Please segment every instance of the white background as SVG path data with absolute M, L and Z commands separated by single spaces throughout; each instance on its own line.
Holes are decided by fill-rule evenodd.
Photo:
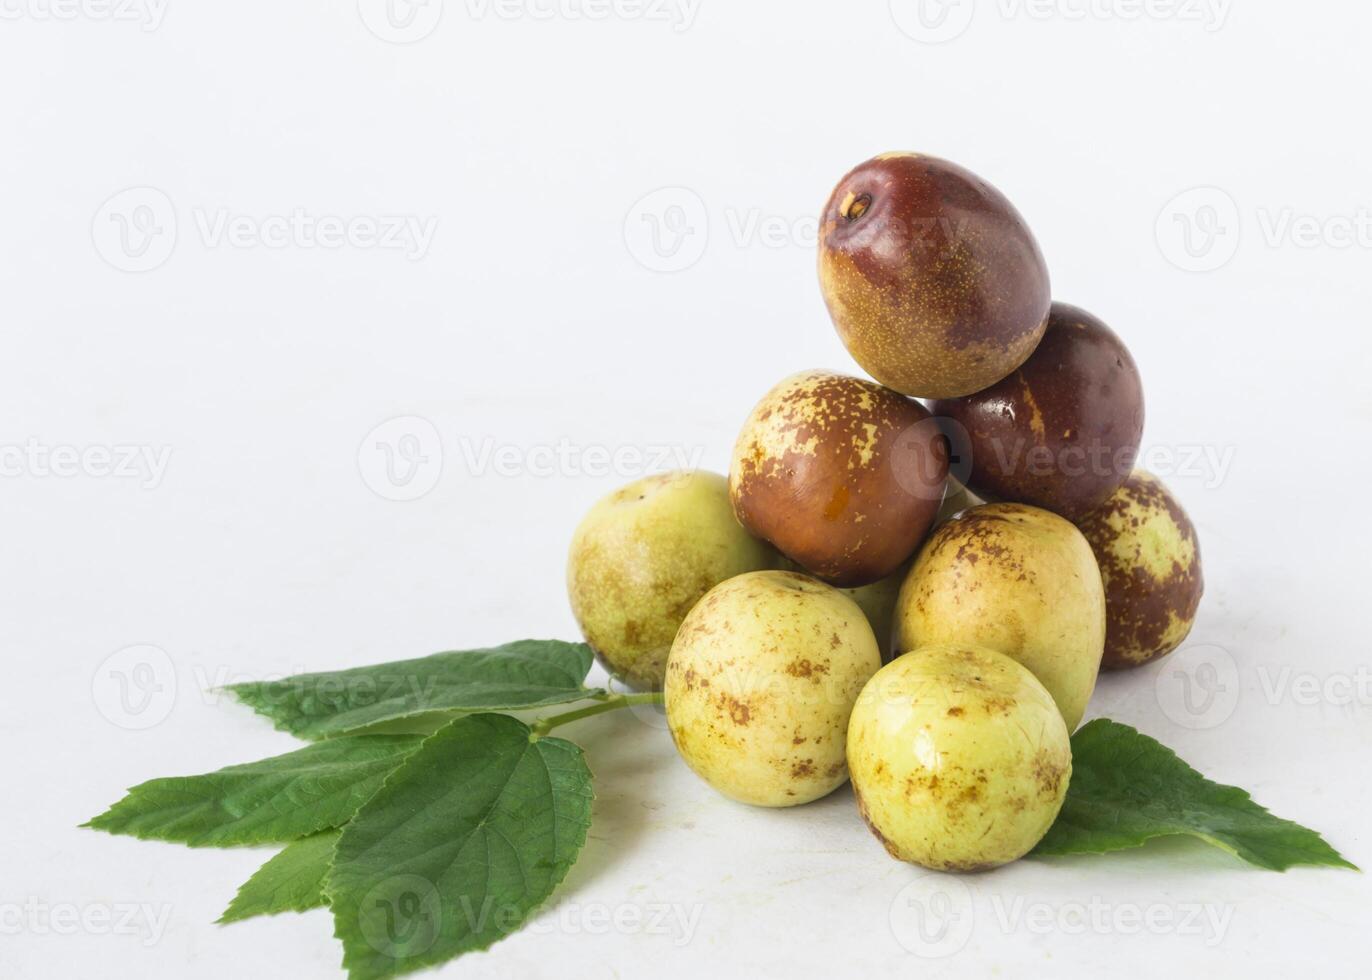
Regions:
M 1372 277 L 1369 220 L 1368 9 L 1346 2 L 1027 6 L 992 0 L 916 10 L 916 3 L 702 0 L 635 10 L 432 1 L 398 34 L 372 2 L 62 5 L 63 0 L 3 0 L 0 27 L 1 516 L 4 672 L 0 688 L 0 977 L 340 976 L 326 911 L 218 927 L 209 924 L 268 851 L 195 851 L 74 829 L 136 782 L 286 752 L 294 742 L 206 688 L 228 681 L 360 664 L 528 636 L 576 637 L 562 586 L 565 548 L 577 517 L 603 492 L 672 458 L 723 470 L 735 430 L 758 395 L 786 373 L 815 365 L 855 371 L 825 315 L 814 274 L 814 216 L 842 172 L 880 150 L 915 148 L 960 161 L 1002 188 L 1028 219 L 1049 261 L 1056 296 L 1097 312 L 1131 344 L 1148 390 L 1146 446 L 1199 525 L 1209 587 L 1189 648 L 1158 667 L 1103 679 L 1092 709 L 1155 734 L 1206 773 L 1321 831 L 1357 864 L 1372 863 L 1366 836 L 1372 708 L 1366 635 Z M 586 745 L 600 793 L 591 838 L 551 914 L 530 930 L 444 970 L 451 977 L 1121 975 L 1362 975 L 1372 900 L 1365 876 L 1332 870 L 1258 871 L 1199 843 L 1166 843 L 1107 858 L 1030 862 L 970 878 L 938 879 L 891 861 L 857 820 L 849 791 L 787 813 L 726 803 L 683 768 L 655 718 L 626 715 L 565 730 Z M 433 229 L 427 246 L 379 247 L 365 232 L 397 215 Z M 278 219 L 351 221 L 352 242 L 329 248 Z M 99 917 L 143 902 L 166 920 L 115 931 Z M 107 474 L 100 450 L 166 461 Z M 149 698 L 139 714 L 120 707 L 117 671 Z M 87 926 L 54 925 L 43 908 L 84 912 Z M 387 480 L 388 443 L 409 482 Z M 605 910 L 643 927 L 603 927 Z

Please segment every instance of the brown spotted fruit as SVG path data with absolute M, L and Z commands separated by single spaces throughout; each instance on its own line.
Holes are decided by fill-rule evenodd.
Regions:
M 806 803 L 828 794 L 846 781 L 845 735 L 852 706 L 863 686 L 882 664 L 877 642 L 859 606 L 843 593 L 810 577 L 783 571 L 761 571 L 738 576 L 716 587 L 688 614 L 674 641 L 667 667 L 664 697 L 667 725 L 680 756 L 695 773 L 728 798 L 755 805 L 781 807 Z
M 1105 502 L 1077 522 L 1095 554 L 1103 581 L 1106 605 L 1106 638 L 1102 666 L 1108 669 L 1136 667 L 1172 652 L 1182 643 L 1192 627 L 1204 588 L 1196 529 L 1179 503 L 1160 480 L 1143 470 L 1136 470 Z
M 863 586 L 889 576 L 907 560 L 930 528 L 942 498 L 947 469 L 947 446 L 924 406 L 873 382 L 823 371 L 808 371 L 786 378 L 765 395 L 752 411 L 736 441 L 728 483 L 735 513 L 743 526 L 823 581 L 845 587 Z
M 1003 379 L 1030 355 L 1044 332 L 1050 301 L 1049 279 L 1043 256 L 1022 217 L 1002 194 L 978 176 L 949 161 L 914 153 L 887 153 L 859 165 L 839 181 L 820 216 L 819 271 L 822 292 L 839 335 L 856 361 L 877 381 L 910 396 L 935 398 L 968 395 Z
M 920 551 L 904 583 L 897 603 L 895 629 L 897 651 L 906 652 L 937 643 L 965 643 L 986 647 L 1010 657 L 1030 670 L 1052 695 L 1070 732 L 1078 726 L 1096 684 L 1105 640 L 1105 597 L 1099 570 L 1088 541 L 1072 523 L 1048 511 L 1019 504 L 997 503 L 970 508 L 938 527 Z
M 983 497 L 1033 504 L 1075 520 L 1106 500 L 1128 477 L 1137 455 L 1144 424 L 1144 401 L 1140 376 L 1126 346 L 1106 324 L 1085 311 L 1063 303 L 1054 303 L 1045 337 L 1025 363 L 997 384 L 964 398 L 940 399 L 932 404 L 933 414 L 956 423 L 954 445 L 972 455 L 968 486 Z
M 680 471 L 639 479 L 597 501 L 576 529 L 569 552 L 567 580 L 571 608 L 585 638 L 607 670 L 633 687 L 659 689 L 662 683 L 668 652 L 679 625 L 696 602 L 718 583 L 742 573 L 775 566 L 779 559 L 773 549 L 749 535 L 734 518 L 724 476 L 702 471 Z
M 859 811 L 873 832 L 895 858 L 941 871 L 973 871 L 995 867 L 1018 859 L 1034 847 L 1051 826 L 1063 802 L 1072 770 L 1069 732 L 1050 694 L 1031 672 L 1013 660 L 985 647 L 949 643 L 929 645 L 899 657 L 876 674 L 863 690 L 852 713 L 847 738 L 847 755 Z

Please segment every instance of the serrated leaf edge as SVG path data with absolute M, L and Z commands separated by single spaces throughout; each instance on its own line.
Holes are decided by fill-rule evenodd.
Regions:
M 323 894 L 322 884 L 320 892 L 320 899 L 318 903 L 305 906 L 296 905 L 288 908 L 275 909 L 269 912 L 258 912 L 230 917 L 235 905 L 256 876 L 270 863 L 280 857 L 284 850 L 309 838 L 305 837 L 289 843 L 269 859 L 246 879 L 240 885 L 231 901 L 214 924 L 223 926 L 245 921 L 252 918 L 269 917 L 287 913 L 301 913 L 328 906 L 327 898 Z M 341 833 L 341 828 L 332 828 L 322 833 L 337 832 Z M 335 848 L 330 848 L 331 855 Z
M 1070 851 L 1032 851 L 1026 856 L 1067 858 L 1077 855 L 1100 855 L 1145 847 L 1149 841 L 1178 837 L 1189 837 L 1209 844 L 1252 866 L 1283 873 L 1295 867 L 1340 867 L 1362 872 L 1359 867 L 1347 859 L 1318 832 L 1295 821 L 1276 816 L 1265 806 L 1253 799 L 1250 793 L 1242 788 L 1212 780 L 1185 760 L 1172 748 L 1133 726 L 1107 718 L 1095 718 L 1072 734 L 1074 739 L 1094 727 L 1107 729 L 1113 737 L 1137 735 L 1152 741 L 1172 759 L 1195 774 L 1204 784 L 1236 794 L 1240 802 L 1247 803 L 1272 819 L 1310 835 L 1330 851 L 1331 859 L 1323 861 L 1294 861 L 1284 864 L 1264 860 L 1255 854 L 1245 855 L 1239 848 L 1223 840 L 1197 830 L 1174 830 L 1153 834 L 1139 841 L 1106 848 L 1084 847 Z
M 209 773 L 196 773 L 184 776 L 157 777 L 142 782 L 126 789 L 122 798 L 85 822 L 77 825 L 77 829 L 87 829 L 115 836 L 128 837 L 147 842 L 166 843 L 198 849 L 232 849 L 281 845 L 285 846 L 317 834 L 333 830 L 342 830 L 374 796 L 397 769 L 427 741 L 427 737 L 418 741 L 411 752 L 402 755 L 374 792 L 355 809 L 346 819 L 338 823 L 325 822 L 291 838 L 262 838 L 233 841 L 218 841 L 202 839 L 184 840 L 150 834 L 144 831 L 124 830 L 101 826 L 99 822 L 111 817 L 115 810 L 135 793 L 153 784 L 170 779 L 185 779 L 211 775 L 254 763 L 246 763 L 227 766 Z M 417 737 L 418 736 L 365 736 L 389 738 Z M 259 762 L 279 757 L 271 756 Z
M 274 717 L 267 709 L 266 701 L 257 694 L 264 687 L 281 681 L 372 669 L 393 663 L 426 659 L 425 656 L 397 661 L 381 662 L 333 671 L 316 671 L 291 675 L 275 681 L 250 681 L 213 688 L 217 692 L 227 692 L 239 703 L 270 722 L 274 729 L 307 741 L 322 741 L 338 737 L 344 737 L 378 722 L 369 722 L 356 728 L 316 735 L 303 734 L 312 726 L 308 725 L 292 725 L 286 720 Z M 575 697 L 553 700 L 545 700 L 532 704 L 512 704 L 484 706 L 474 712 L 469 709 L 422 708 L 391 716 L 381 721 L 400 721 L 428 714 L 450 710 L 468 713 L 497 713 L 562 705 L 603 696 L 610 693 L 601 687 L 585 687 L 585 678 L 594 662 L 594 652 L 588 643 L 552 639 L 530 640 L 541 643 L 564 643 L 570 646 L 583 648 L 590 655 L 587 669 L 577 681 L 579 689 Z M 444 650 L 426 656 L 432 657 L 450 654 L 496 649 L 490 647 L 467 650 Z M 515 654 L 510 659 L 530 660 L 527 656 Z M 537 662 L 546 666 L 546 660 Z
M 540 907 L 535 908 L 523 913 L 508 932 L 480 945 L 473 946 L 445 959 L 425 960 L 419 959 L 404 968 L 393 971 L 387 976 L 401 976 L 421 970 L 435 967 L 474 952 L 485 951 L 522 928 L 528 920 L 531 913 Z M 548 895 L 553 895 L 571 870 L 585 845 L 591 823 L 589 818 L 580 824 L 573 858 L 554 870 Z M 553 736 L 537 736 L 529 729 L 530 747 L 537 741 L 555 742 L 570 747 L 583 762 L 591 779 L 588 789 L 589 800 L 593 804 L 596 798 L 594 783 L 594 774 L 586 760 L 585 751 L 581 746 L 569 740 Z M 326 905 L 332 910 L 334 897 L 332 872 L 336 862 L 338 846 L 342 840 L 341 831 L 333 849 L 333 855 L 323 889 Z M 386 777 L 374 796 L 380 793 L 410 760 L 422 752 L 425 743 L 438 736 L 443 729 L 423 739 L 417 749 L 390 773 Z M 355 969 L 349 964 L 345 945 L 342 967 L 352 977 Z M 339 933 L 336 919 L 333 937 L 343 944 L 345 938 Z M 500 714 L 495 711 L 484 711 L 477 714 Z M 551 771 L 547 772 L 551 783 Z M 370 799 L 358 812 L 370 803 Z

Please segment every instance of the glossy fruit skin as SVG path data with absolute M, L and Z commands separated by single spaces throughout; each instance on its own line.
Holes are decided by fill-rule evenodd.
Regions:
M 904 654 L 876 674 L 859 697 L 849 724 L 847 750 L 854 791 L 864 820 L 894 858 L 942 871 L 978 871 L 1013 862 L 1033 848 L 1049 829 L 1061 808 L 1072 772 L 1069 733 L 1048 691 L 1025 667 L 991 649 L 957 644 L 935 644 Z
M 688 614 L 675 639 L 667 667 L 664 697 L 668 727 L 680 756 L 700 777 L 725 796 L 752 805 L 779 807 L 803 804 L 827 795 L 846 781 L 845 734 L 851 710 L 860 690 L 881 665 L 877 642 L 859 606 L 841 592 L 810 577 L 780 570 L 742 574 L 716 587 Z
M 1107 501 L 1077 522 L 1096 555 L 1105 591 L 1107 619 L 1103 668 L 1118 669 L 1139 666 L 1172 652 L 1185 640 L 1194 622 L 1204 588 L 1199 545 L 1194 526 L 1176 498 L 1160 480 L 1145 471 L 1137 469 Z
M 860 164 L 839 181 L 820 216 L 819 271 L 822 292 L 839 335 L 855 360 L 878 382 L 911 396 L 934 398 L 971 394 L 1004 378 L 1030 355 L 1044 332 L 1050 301 L 1049 278 L 1043 256 L 1022 217 L 999 191 L 973 173 L 945 160 L 912 153 L 889 153 Z
M 682 620 L 702 596 L 720 582 L 745 572 L 775 567 L 779 559 L 773 549 L 749 535 L 734 518 L 724 476 L 703 471 L 680 471 L 639 479 L 605 496 L 592 507 L 574 533 L 568 557 L 567 578 L 571 608 L 586 640 L 606 669 L 634 688 L 660 689 L 671 643 Z
M 1097 564 L 1089 544 L 1075 525 L 1045 510 L 1018 504 L 988 504 L 968 509 L 937 528 L 920 551 L 898 598 L 895 625 L 897 650 L 908 651 L 935 643 L 963 643 L 986 647 L 1010 657 L 1029 669 L 1055 698 L 1069 731 L 1078 726 L 1096 684 L 1105 640 L 1105 596 Z
M 763 397 L 744 424 L 733 450 L 729 486 L 735 513 L 743 526 L 823 581 L 846 587 L 866 585 L 890 575 L 911 555 L 929 529 L 941 501 L 947 470 L 946 446 L 924 406 L 869 381 L 823 371 L 807 371 L 784 379 Z
M 966 432 L 972 459 L 968 485 L 978 494 L 993 499 L 1029 503 L 1075 520 L 1103 502 L 1127 479 L 1136 458 L 1144 427 L 1144 402 L 1141 379 L 1131 355 L 1119 337 L 1099 319 L 1076 307 L 1054 302 L 1046 334 L 1026 362 L 999 383 L 965 398 L 936 400 L 931 408 L 935 415 L 957 422 Z

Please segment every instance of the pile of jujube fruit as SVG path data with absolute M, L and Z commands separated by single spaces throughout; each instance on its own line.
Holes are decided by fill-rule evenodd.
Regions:
M 851 779 L 861 816 L 894 856 L 932 868 L 969 871 L 1021 858 L 1043 837 L 1060 809 L 1071 774 L 1070 734 L 1083 718 L 1100 669 L 1136 668 L 1176 649 L 1191 628 L 1203 589 L 1196 533 L 1177 500 L 1157 478 L 1135 467 L 1144 423 L 1143 385 L 1122 339 L 1095 314 L 1052 299 L 1046 263 L 1023 218 L 997 189 L 955 163 L 915 153 L 892 153 L 869 160 L 842 177 L 820 216 L 819 275 L 825 301 L 843 343 L 872 380 L 815 369 L 783 378 L 752 408 L 736 441 L 728 477 L 701 471 L 666 473 L 633 482 L 599 501 L 576 530 L 567 567 L 571 604 L 585 637 L 608 671 L 633 688 L 663 690 L 668 728 L 684 762 L 719 792 L 749 804 L 780 807 L 813 802 Z

